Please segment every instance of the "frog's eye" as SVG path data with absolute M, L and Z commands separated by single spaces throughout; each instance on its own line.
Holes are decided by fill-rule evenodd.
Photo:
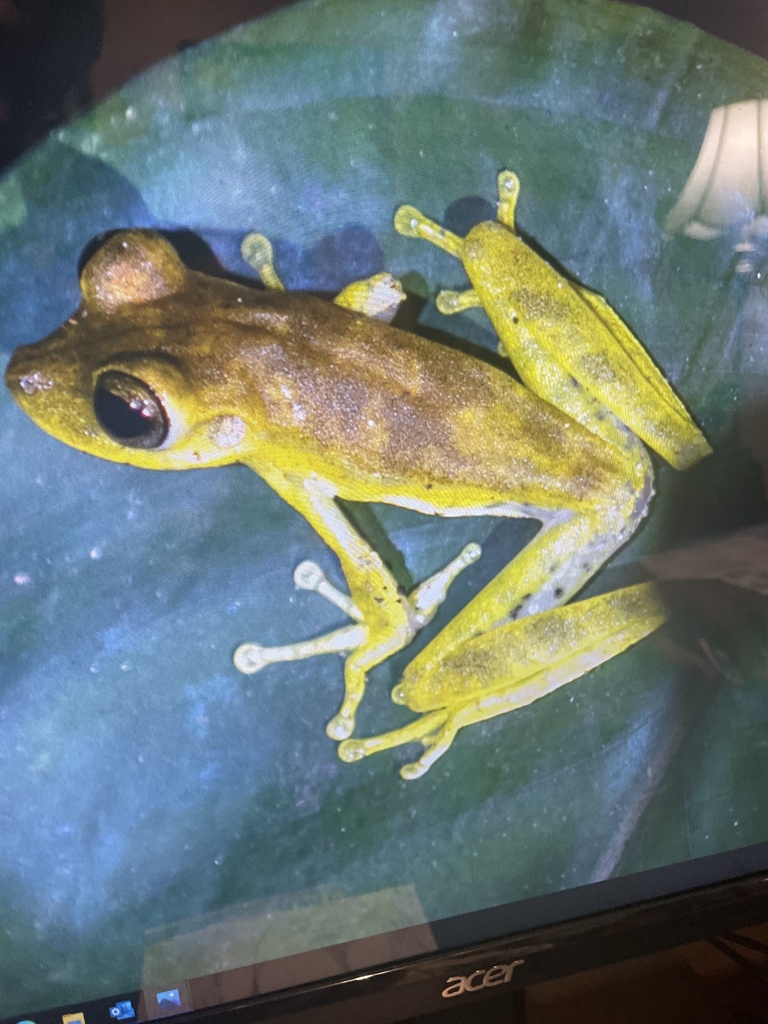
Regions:
M 168 418 L 161 402 L 149 386 L 137 378 L 119 371 L 106 371 L 96 381 L 93 398 L 94 412 L 99 423 L 109 436 L 123 445 L 134 448 L 159 448 L 166 438 L 169 428 Z

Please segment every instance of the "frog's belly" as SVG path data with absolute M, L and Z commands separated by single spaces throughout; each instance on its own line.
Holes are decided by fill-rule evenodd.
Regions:
M 417 498 L 411 498 L 395 495 L 381 495 L 378 500 L 385 504 L 392 504 L 424 514 L 450 518 L 494 516 L 504 518 L 515 518 L 534 519 L 547 524 L 566 520 L 572 514 L 567 510 L 559 510 L 555 511 L 520 502 L 505 502 L 481 505 L 438 506 L 433 502 Z

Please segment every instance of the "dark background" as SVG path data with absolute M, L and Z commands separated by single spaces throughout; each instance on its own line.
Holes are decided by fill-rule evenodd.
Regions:
M 0 0 L 0 170 L 57 124 L 107 95 L 136 73 L 165 56 L 238 24 L 290 4 L 286 0 L 137 0 Z M 720 0 L 654 0 L 644 5 L 693 23 L 712 34 L 768 58 L 768 3 L 764 0 L 732 0 L 727 5 Z

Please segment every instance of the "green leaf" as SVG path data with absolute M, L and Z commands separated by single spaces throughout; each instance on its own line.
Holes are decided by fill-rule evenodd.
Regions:
M 392 906 L 405 926 L 766 840 L 765 613 L 755 600 L 732 627 L 682 593 L 673 627 L 571 686 L 517 713 L 466 730 L 422 781 L 403 783 L 396 768 L 414 752 L 396 751 L 347 767 L 323 732 L 341 698 L 341 662 L 333 657 L 268 669 L 251 680 L 237 674 L 230 657 L 239 642 L 286 643 L 341 625 L 341 616 L 315 594 L 295 593 L 290 574 L 301 559 L 312 557 L 343 587 L 337 564 L 308 525 L 244 467 L 164 475 L 108 464 L 64 448 L 27 421 L 6 394 L 0 403 L 0 443 L 5 471 L 2 503 L 0 820 L 3 920 L 15 954 L 0 957 L 0 1015 L 135 987 L 149 943 L 145 976 L 172 954 L 189 974 L 214 969 L 195 932 L 214 925 L 242 937 L 219 968 L 392 928 Z M 166 61 L 27 155 L 0 184 L 1 342 L 6 353 L 57 328 L 78 304 L 77 260 L 98 235 L 130 224 L 167 230 L 190 264 L 250 277 L 238 245 L 250 229 L 270 236 L 288 287 L 329 291 L 384 268 L 400 276 L 426 304 L 410 306 L 413 329 L 451 344 L 496 347 L 480 311 L 444 321 L 431 302 L 440 287 L 463 287 L 462 269 L 444 253 L 394 234 L 392 212 L 407 201 L 460 233 L 493 213 L 496 172 L 513 167 L 523 181 L 518 220 L 523 233 L 581 282 L 604 295 L 631 324 L 716 445 L 715 456 L 683 477 L 661 467 L 650 521 L 592 588 L 607 589 L 634 575 L 641 555 L 761 522 L 765 515 L 759 450 L 740 428 L 737 411 L 762 399 L 743 360 L 761 348 L 760 294 L 733 275 L 732 238 L 706 243 L 664 235 L 661 226 L 693 167 L 712 107 L 767 94 L 767 65 L 684 25 L 639 8 L 593 0 L 395 0 L 383 6 L 358 0 L 317 0 L 239 29 Z M 392 509 L 368 509 L 400 556 L 398 574 L 419 581 L 473 540 L 483 542 L 485 558 L 459 579 L 430 636 L 533 534 L 533 524 L 430 519 Z M 389 691 L 423 639 L 373 672 L 359 727 L 362 734 L 378 733 L 413 716 L 390 703 Z

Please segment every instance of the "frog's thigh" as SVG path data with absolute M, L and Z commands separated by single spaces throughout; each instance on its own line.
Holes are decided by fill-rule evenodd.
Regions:
M 524 707 L 609 660 L 655 630 L 666 620 L 666 611 L 654 584 L 645 583 L 547 612 L 499 628 L 466 644 L 436 669 L 434 675 L 414 682 L 408 703 L 412 708 L 442 700 L 446 707 L 426 713 L 411 725 L 373 738 L 348 740 L 340 745 L 339 756 L 346 761 L 354 761 L 379 751 L 414 741 L 422 742 L 426 752 L 417 762 L 405 766 L 400 773 L 407 779 L 419 777 L 448 749 L 460 728 Z
M 686 469 L 710 453 L 711 449 L 673 388 L 639 340 L 603 297 L 579 284 L 571 284 L 573 288 L 609 332 L 602 337 L 607 340 L 595 376 L 584 360 L 578 357 L 578 348 L 564 352 L 563 368 L 570 372 L 637 435 L 677 469 Z M 615 377 L 607 386 L 603 376 L 605 366 Z
M 593 514 L 560 512 L 551 516 L 530 543 L 480 591 L 408 665 L 404 678 L 426 676 L 471 638 L 488 632 L 511 618 L 520 619 L 566 603 L 625 540 L 633 528 L 631 508 L 624 508 L 617 502 L 617 508 L 603 511 L 596 507 Z M 634 496 L 630 495 L 632 505 L 636 503 Z

